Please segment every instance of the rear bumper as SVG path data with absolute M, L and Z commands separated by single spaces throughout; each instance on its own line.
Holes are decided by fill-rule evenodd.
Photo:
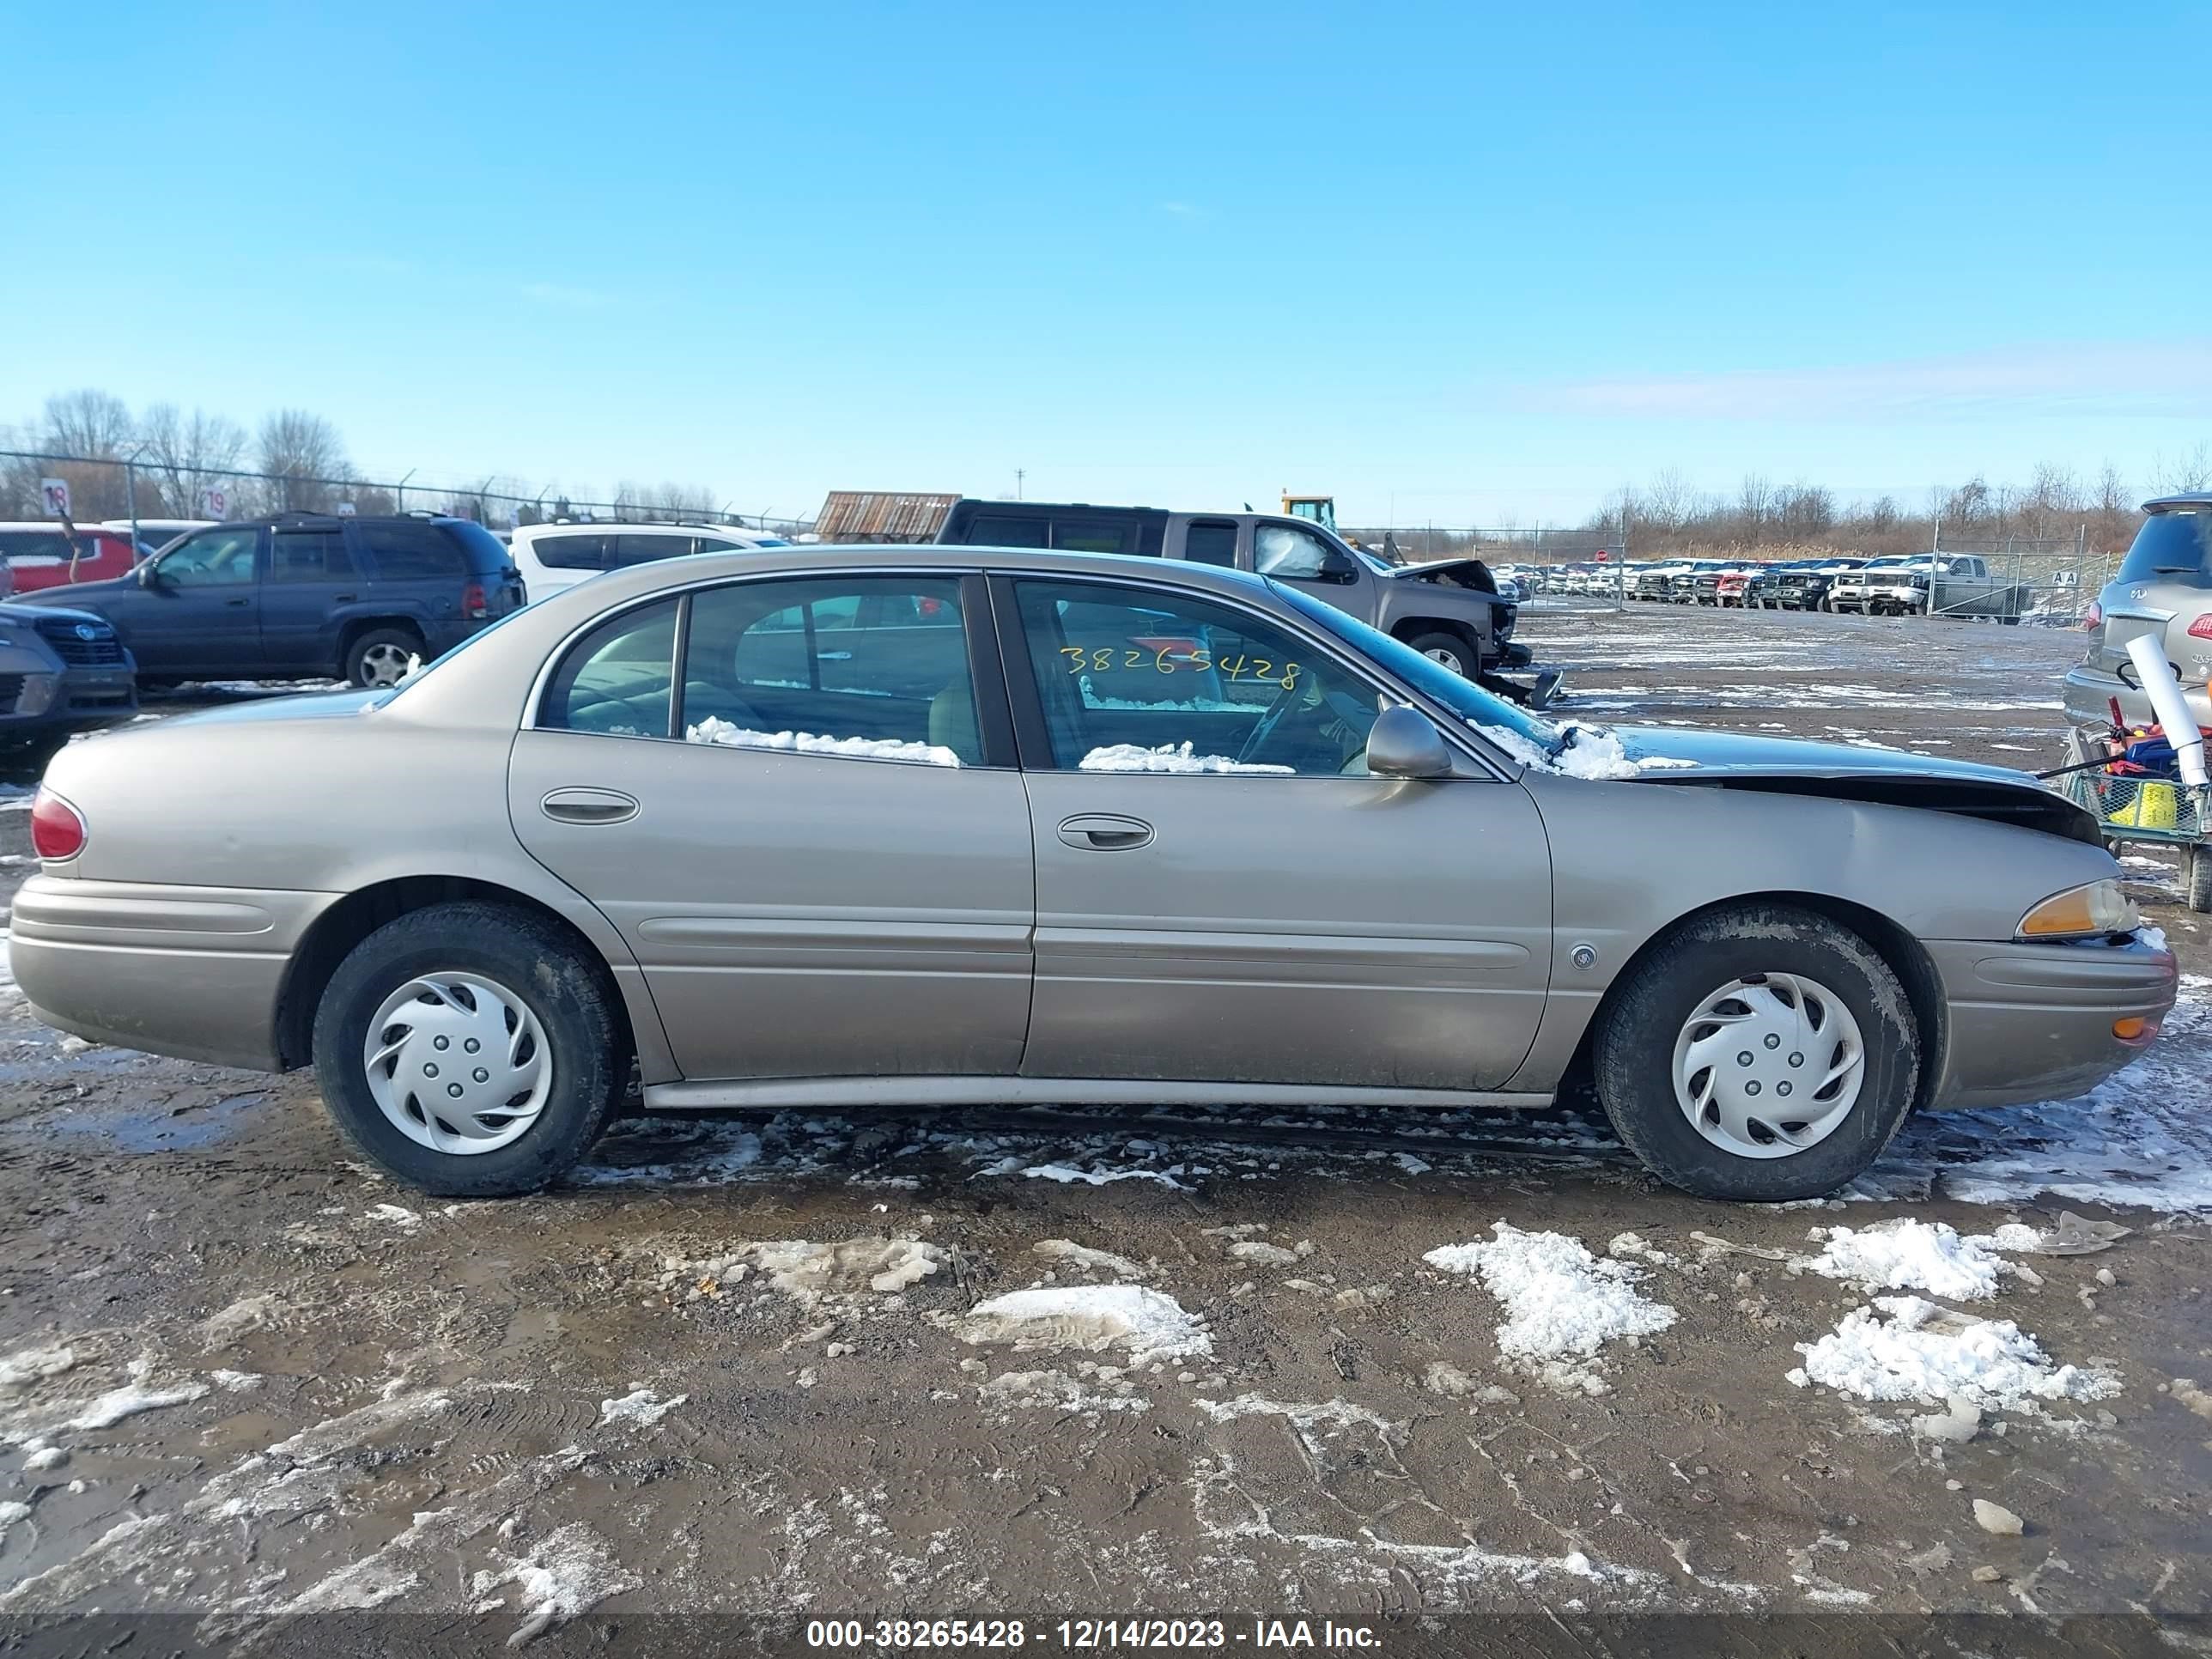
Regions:
M 2110 699 L 2118 698 L 2124 719 L 2129 725 L 2145 726 L 2156 723 L 2148 695 L 2126 684 L 2094 663 L 2081 663 L 2069 670 L 2063 681 L 2063 706 L 2070 724 L 2106 723 L 2111 719 Z M 2200 726 L 2212 726 L 2212 690 L 2202 683 L 2184 684 L 2184 695 Z
M 278 1071 L 276 1020 L 280 994 L 292 951 L 313 921 L 337 896 L 320 893 L 102 882 L 43 874 L 27 881 L 14 899 L 9 951 L 11 970 L 35 1015 L 46 1024 L 92 1041 L 224 1066 Z
M 2032 945 L 1930 940 L 1927 945 L 1945 991 L 1946 1029 L 1942 1068 L 1929 1103 L 1936 1109 L 2003 1106 L 2071 1097 L 2092 1088 L 2142 1053 L 2145 1044 L 2114 1036 L 2113 1023 L 2129 1018 L 2161 1018 L 2173 1004 L 2178 987 L 2178 966 L 2171 952 L 2134 939 L 2124 944 Z

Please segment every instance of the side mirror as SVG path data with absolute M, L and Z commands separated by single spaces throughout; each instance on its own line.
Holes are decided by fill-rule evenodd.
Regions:
M 1320 580 L 1341 584 L 1351 584 L 1358 580 L 1360 568 L 1355 558 L 1339 550 L 1332 549 L 1325 552 L 1322 559 L 1318 574 Z
M 157 559 L 149 558 L 139 564 L 136 572 L 137 581 L 142 587 L 157 588 L 164 585 L 164 580 L 159 573 Z
M 1386 709 L 1376 720 L 1368 735 L 1365 758 L 1368 771 L 1373 775 L 1409 779 L 1435 779 L 1453 775 L 1453 754 L 1432 720 L 1414 708 L 1401 705 Z

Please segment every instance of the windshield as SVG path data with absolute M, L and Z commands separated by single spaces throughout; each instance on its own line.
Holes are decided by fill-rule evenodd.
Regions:
M 1559 744 L 1562 729 L 1480 687 L 1401 641 L 1297 589 L 1270 580 L 1268 586 L 1278 596 L 1339 640 L 1463 720 L 1477 725 L 1504 728 L 1548 750 Z
M 2212 587 L 2212 510 L 2158 513 L 2146 519 L 2118 573 L 2118 580 L 2179 583 L 2200 587 Z

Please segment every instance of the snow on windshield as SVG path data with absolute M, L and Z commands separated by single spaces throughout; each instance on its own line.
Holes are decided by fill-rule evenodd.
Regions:
M 1633 779 L 1650 770 L 1692 769 L 1698 762 L 1671 757 L 1630 757 L 1616 734 L 1603 728 L 1574 725 L 1561 727 L 1563 744 L 1554 750 L 1546 750 L 1516 732 L 1470 720 L 1476 731 L 1516 761 L 1532 769 L 1592 781 L 1621 781 Z
M 1151 748 L 1126 744 L 1104 746 L 1089 750 L 1079 763 L 1080 769 L 1091 772 L 1194 774 L 1231 774 L 1292 775 L 1295 769 L 1282 765 L 1249 763 L 1223 756 L 1195 754 L 1191 741 L 1178 745 L 1164 744 Z
M 923 763 L 957 768 L 963 763 L 951 748 L 921 742 L 860 738 L 835 738 L 788 730 L 773 732 L 745 728 L 715 716 L 687 727 L 686 741 L 743 748 Z

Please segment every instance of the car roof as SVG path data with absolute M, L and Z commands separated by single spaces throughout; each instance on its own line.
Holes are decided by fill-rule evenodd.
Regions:
M 36 520 L 0 521 L 0 531 L 14 532 L 37 531 L 59 535 L 64 533 L 64 526 L 55 520 Z M 127 532 L 95 521 L 74 524 L 73 529 L 79 534 L 127 535 Z
M 775 532 L 741 526 L 687 522 L 633 523 L 568 521 L 517 526 L 513 533 L 529 537 L 533 539 L 573 534 L 610 533 L 692 535 L 710 534 L 755 538 L 774 536 Z

